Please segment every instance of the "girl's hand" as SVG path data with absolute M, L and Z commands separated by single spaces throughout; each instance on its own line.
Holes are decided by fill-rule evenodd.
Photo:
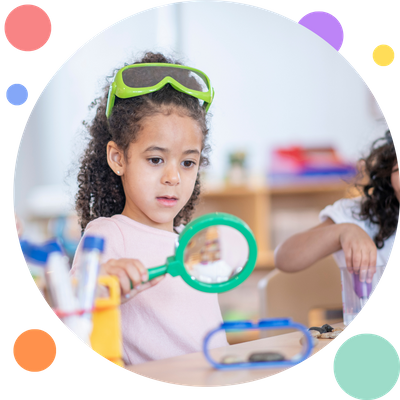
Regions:
M 148 282 L 148 274 L 147 270 L 139 260 L 135 259 L 109 259 L 106 263 L 102 264 L 100 272 L 102 274 L 114 275 L 118 277 L 120 283 L 121 293 L 121 305 L 142 291 L 155 285 L 165 277 L 163 276 L 158 277 Z M 131 291 L 131 281 L 134 288 Z
M 372 283 L 372 278 L 376 271 L 377 252 L 377 248 L 374 242 L 370 237 L 363 229 L 356 225 L 351 223 L 344 223 L 342 224 L 338 224 L 340 228 L 339 238 L 340 244 L 345 255 L 347 269 L 351 273 L 359 274 L 359 280 L 362 282 Z

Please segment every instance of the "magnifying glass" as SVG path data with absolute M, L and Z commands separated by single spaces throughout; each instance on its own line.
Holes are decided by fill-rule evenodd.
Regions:
M 233 289 L 246 280 L 255 267 L 257 256 L 257 244 L 252 232 L 246 223 L 237 217 L 230 214 L 218 212 L 204 215 L 190 222 L 180 234 L 176 244 L 175 255 L 167 258 L 167 264 L 148 269 L 149 280 L 167 273 L 174 277 L 179 276 L 189 285 L 195 289 L 210 293 L 220 293 Z

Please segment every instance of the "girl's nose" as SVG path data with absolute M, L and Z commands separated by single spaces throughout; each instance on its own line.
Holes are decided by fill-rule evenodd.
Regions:
M 171 185 L 174 186 L 180 183 L 180 177 L 179 170 L 176 168 L 171 166 L 165 170 L 165 172 L 162 178 L 162 183 L 167 185 Z

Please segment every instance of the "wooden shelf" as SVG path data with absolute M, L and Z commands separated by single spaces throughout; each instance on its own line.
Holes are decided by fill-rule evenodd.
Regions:
M 327 182 L 311 183 L 307 183 L 302 184 L 280 185 L 270 187 L 269 191 L 271 195 L 284 194 L 310 193 L 319 193 L 323 192 L 325 193 L 330 192 L 343 191 L 344 192 L 349 185 L 344 182 L 339 182 L 325 183 Z
M 233 186 L 223 185 L 216 187 L 204 186 L 199 205 L 196 211 L 195 217 L 212 212 L 226 212 L 237 216 L 246 222 L 252 230 L 257 241 L 258 253 L 256 268 L 272 269 L 274 265 L 273 249 L 271 245 L 271 229 L 270 224 L 272 212 L 277 209 L 302 208 L 313 206 L 320 209 L 344 196 L 351 197 L 355 196 L 359 193 L 355 189 L 349 190 L 349 185 L 342 180 L 329 178 L 324 180 L 297 179 L 293 182 L 270 186 L 253 185 Z
M 232 214 L 240 218 L 247 223 L 254 234 L 257 243 L 258 251 L 258 256 L 256 266 L 258 268 L 273 268 L 273 253 L 270 247 L 270 237 L 268 225 L 270 210 L 270 195 L 267 187 L 253 187 L 245 186 L 241 187 L 233 186 L 228 186 L 217 189 L 205 189 L 201 195 L 200 202 L 196 210 L 195 217 L 212 212 L 223 212 Z
M 301 194 L 325 194 L 340 193 L 344 196 L 350 197 L 354 197 L 360 195 L 357 189 L 356 189 L 349 184 L 343 181 L 316 181 L 312 183 L 308 181 L 304 182 L 299 181 L 299 182 L 288 185 L 274 185 L 269 188 L 269 192 L 272 196 L 294 194 L 292 195 Z

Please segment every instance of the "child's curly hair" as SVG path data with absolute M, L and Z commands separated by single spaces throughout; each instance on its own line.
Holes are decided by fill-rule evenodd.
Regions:
M 389 129 L 383 137 L 375 141 L 372 145 L 370 153 L 367 157 L 360 160 L 363 164 L 363 170 L 360 174 L 361 178 L 366 177 L 369 181 L 365 184 L 356 184 L 362 190 L 363 196 L 359 216 L 361 220 L 368 220 L 379 226 L 379 231 L 373 239 L 378 249 L 383 248 L 385 240 L 389 238 L 392 234 L 396 232 L 399 214 L 399 203 L 391 183 L 391 177 L 393 170 L 397 163 L 397 159 L 393 141 Z
M 80 167 L 78 175 L 78 191 L 76 195 L 76 208 L 81 226 L 83 231 L 89 222 L 99 217 L 110 217 L 123 211 L 125 204 L 125 195 L 120 177 L 115 174 L 107 163 L 106 150 L 108 141 L 114 141 L 121 150 L 126 154 L 129 146 L 137 137 L 143 118 L 160 113 L 168 115 L 176 111 L 192 118 L 198 122 L 203 134 L 202 150 L 200 160 L 200 166 L 206 166 L 209 162 L 207 155 L 211 148 L 206 143 L 209 130 L 207 116 L 198 99 L 174 89 L 168 84 L 156 92 L 136 97 L 125 99 L 115 98 L 115 103 L 111 114 L 107 121 L 106 114 L 106 107 L 109 84 L 104 87 L 104 95 L 92 103 L 91 108 L 97 106 L 96 115 L 90 124 L 83 123 L 90 136 L 90 141 L 80 161 Z M 189 222 L 192 216 L 200 194 L 200 177 L 198 173 L 192 195 L 186 204 L 174 219 L 174 226 Z M 147 52 L 141 60 L 135 63 L 160 63 L 181 64 L 158 53 Z

